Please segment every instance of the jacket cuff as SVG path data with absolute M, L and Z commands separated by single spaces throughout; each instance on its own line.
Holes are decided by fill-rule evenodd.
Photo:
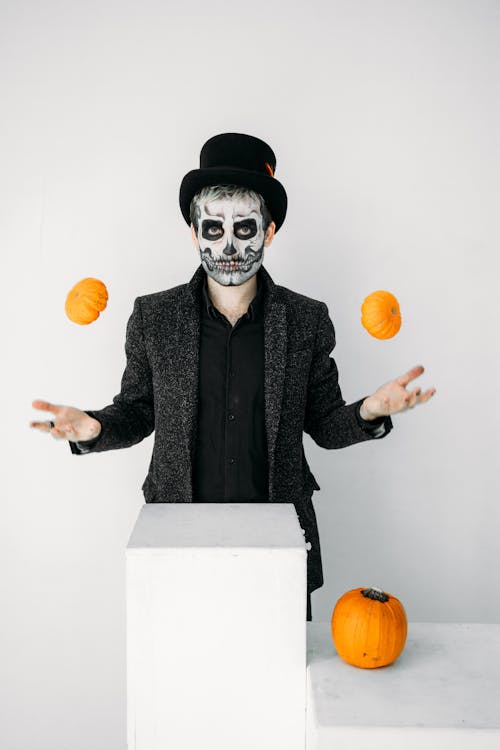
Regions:
M 358 423 L 363 430 L 369 433 L 374 437 L 381 437 L 389 433 L 393 426 L 390 416 L 381 416 L 371 420 L 366 420 L 361 417 L 360 410 L 362 404 L 366 397 L 364 397 L 358 401 L 356 405 L 355 412 Z

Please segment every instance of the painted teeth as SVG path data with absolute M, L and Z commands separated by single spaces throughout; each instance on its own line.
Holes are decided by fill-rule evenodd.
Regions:
M 232 262 L 228 263 L 214 262 L 214 264 L 213 264 L 215 268 L 220 268 L 226 270 L 240 269 L 244 270 L 248 270 L 249 266 L 244 266 L 240 263 L 236 263 Z

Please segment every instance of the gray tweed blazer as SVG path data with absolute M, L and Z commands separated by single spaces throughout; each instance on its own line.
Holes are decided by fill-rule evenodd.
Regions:
M 319 537 L 311 494 L 320 488 L 308 465 L 303 448 L 303 432 L 307 433 L 320 447 L 336 449 L 374 438 L 375 434 L 362 426 L 356 413 L 363 398 L 349 405 L 342 399 L 336 364 L 329 355 L 335 345 L 335 332 L 326 304 L 275 284 L 267 271 L 260 267 L 264 287 L 265 417 L 269 466 L 269 502 L 293 502 L 308 543 L 307 581 L 309 593 L 324 584 Z M 125 349 L 127 359 L 120 390 L 111 404 L 99 410 L 84 410 L 102 424 L 102 430 L 97 440 L 70 444 L 72 453 L 79 454 L 126 448 L 140 442 L 155 430 L 154 445 L 148 473 L 142 486 L 145 502 L 192 502 L 192 470 L 197 424 L 200 311 L 200 296 L 205 273 L 201 263 L 189 282 L 166 290 L 137 297 L 127 325 Z M 392 428 L 391 417 L 385 417 L 383 438 Z

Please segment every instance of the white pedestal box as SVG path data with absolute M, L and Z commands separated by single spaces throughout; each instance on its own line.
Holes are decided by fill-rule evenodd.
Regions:
M 306 626 L 307 548 L 293 504 L 269 503 L 152 503 L 143 505 L 126 549 L 127 621 L 127 750 L 305 750 L 306 680 Z

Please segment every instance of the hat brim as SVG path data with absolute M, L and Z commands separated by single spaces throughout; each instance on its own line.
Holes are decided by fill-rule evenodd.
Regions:
M 190 225 L 191 221 L 189 212 L 192 198 L 202 187 L 217 185 L 232 184 L 249 188 L 262 195 L 276 226 L 275 233 L 279 230 L 285 219 L 287 208 L 287 194 L 282 184 L 274 177 L 249 170 L 227 167 L 209 167 L 200 169 L 192 170 L 185 175 L 180 185 L 179 198 L 180 209 L 187 224 Z

